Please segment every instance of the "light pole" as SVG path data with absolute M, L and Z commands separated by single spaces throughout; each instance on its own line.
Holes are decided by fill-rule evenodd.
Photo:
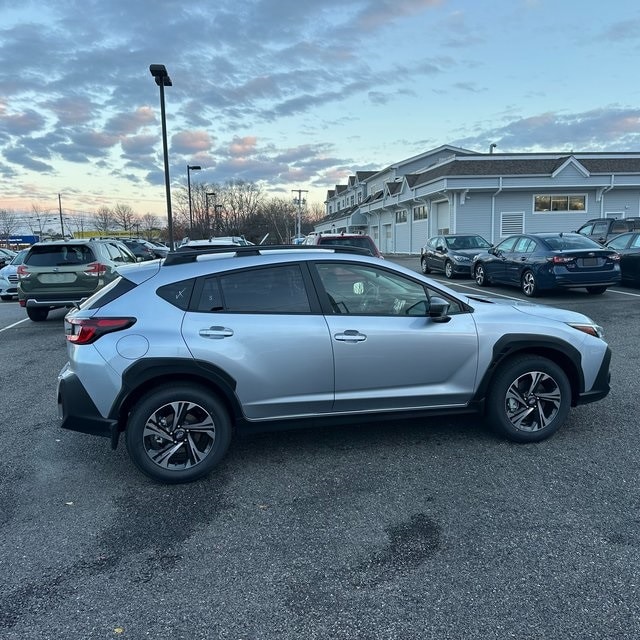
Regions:
M 189 212 L 189 233 L 190 239 L 192 236 L 193 221 L 191 192 L 190 175 L 190 171 L 197 171 L 201 170 L 201 166 L 197 165 L 191 165 L 187 164 L 188 190 Z
M 294 204 L 298 205 L 297 221 L 296 238 L 296 243 L 299 242 L 301 235 L 301 220 L 302 204 L 305 202 L 302 198 L 302 193 L 308 193 L 308 190 L 296 189 L 291 191 L 298 194 L 298 198 L 294 200 Z
M 165 184 L 166 192 L 169 247 L 170 251 L 174 250 L 173 226 L 171 205 L 170 182 L 168 158 L 166 123 L 164 89 L 165 86 L 172 86 L 171 80 L 164 65 L 158 64 L 152 64 L 150 67 L 150 72 L 159 88 L 160 92 L 161 116 L 164 162 Z
M 214 214 L 215 212 L 215 202 L 216 194 L 213 192 L 209 192 L 205 193 L 206 203 L 206 221 L 207 233 L 207 237 L 210 237 L 210 227 L 209 206 L 209 197 L 214 197 Z
M 63 240 L 65 239 L 64 230 L 63 218 L 61 200 L 61 194 L 58 194 L 59 208 L 59 212 L 61 231 L 61 239 Z

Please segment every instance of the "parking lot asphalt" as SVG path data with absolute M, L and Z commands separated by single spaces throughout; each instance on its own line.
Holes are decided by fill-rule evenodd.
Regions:
M 15 302 L 0 304 L 0 332 L 3 459 L 0 472 L 0 637 L 4 640 L 142 638 L 296 639 L 623 639 L 640 637 L 639 453 L 637 379 L 640 356 L 640 290 L 616 288 L 596 297 L 577 291 L 542 297 L 539 302 L 581 311 L 603 325 L 612 352 L 612 392 L 603 401 L 573 409 L 568 423 L 552 439 L 533 445 L 515 445 L 494 436 L 473 416 L 264 434 L 237 440 L 219 469 L 203 481 L 181 486 L 158 486 L 136 472 L 122 446 L 114 453 L 106 440 L 60 430 L 56 421 L 55 377 L 66 360 L 61 311 L 53 311 L 46 323 L 29 322 Z M 522 298 L 517 288 L 483 288 L 480 293 Z M 445 283 L 467 294 L 476 287 L 470 279 Z M 418 269 L 418 258 L 395 257 L 396 262 Z

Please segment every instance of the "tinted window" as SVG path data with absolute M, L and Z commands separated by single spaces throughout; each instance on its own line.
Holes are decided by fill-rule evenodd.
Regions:
M 575 234 L 573 235 L 553 236 L 544 238 L 545 243 L 553 250 L 572 250 L 587 249 L 591 250 L 598 249 L 602 249 L 602 246 L 590 238 L 581 235 Z
M 611 224 L 611 228 L 610 232 L 613 233 L 621 233 L 626 231 L 630 228 L 627 222 L 620 220 L 622 221 L 614 221 L 612 225 Z
M 531 238 L 521 237 L 517 243 L 514 250 L 515 252 L 526 253 L 530 253 L 534 252 L 536 248 L 536 244 L 534 240 L 530 239 Z
M 606 235 L 608 231 L 609 223 L 607 220 L 602 222 L 598 222 L 593 225 L 592 235 Z
M 625 234 L 619 236 L 607 243 L 607 247 L 618 250 L 626 248 L 632 234 Z
M 239 271 L 206 280 L 196 307 L 200 310 L 218 310 L 222 308 L 227 312 L 278 313 L 306 313 L 310 311 L 310 305 L 299 265 L 285 265 L 273 267 Z
M 25 259 L 25 264 L 33 266 L 64 266 L 74 264 L 87 264 L 95 261 L 95 255 L 90 247 L 86 245 L 43 245 L 39 246 L 33 246 Z
M 513 248 L 519 237 L 515 236 L 514 237 L 508 238 L 502 242 L 498 245 L 497 245 L 496 249 L 505 252 L 509 252 L 513 251 Z
M 373 253 L 375 252 L 372 242 L 368 237 L 362 236 L 364 237 L 340 237 L 322 238 L 319 240 L 319 244 L 326 245 L 324 244 L 343 246 L 353 246 L 368 250 Z
M 194 285 L 194 279 L 181 281 L 162 286 L 157 290 L 157 294 L 166 301 L 181 309 L 186 310 L 188 307 Z

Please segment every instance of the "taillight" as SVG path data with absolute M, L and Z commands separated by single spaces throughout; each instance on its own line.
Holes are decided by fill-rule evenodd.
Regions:
M 547 258 L 547 259 L 554 264 L 564 264 L 569 263 L 574 261 L 574 257 L 560 256 L 556 256 L 558 255 Z
M 85 275 L 92 276 L 96 276 L 96 277 L 104 275 L 106 273 L 107 269 L 105 265 L 99 262 L 95 262 L 87 265 L 84 271 Z
M 68 341 L 78 345 L 82 345 L 91 344 L 101 337 L 106 334 L 123 330 L 128 328 L 135 324 L 136 319 L 131 317 L 113 318 L 77 318 L 71 317 L 65 319 L 65 334 Z
M 616 261 L 620 261 L 621 259 L 621 255 L 617 253 L 616 253 L 609 256 L 611 260 Z
M 17 275 L 19 279 L 25 279 L 29 278 L 31 274 L 30 273 L 27 267 L 23 264 L 18 266 L 17 271 Z

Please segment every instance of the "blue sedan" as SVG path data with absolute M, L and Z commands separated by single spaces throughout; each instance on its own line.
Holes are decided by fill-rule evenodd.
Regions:
M 518 286 L 526 296 L 531 297 L 543 290 L 575 288 L 586 288 L 589 294 L 603 294 L 609 286 L 620 284 L 621 274 L 619 253 L 577 233 L 533 233 L 510 236 L 494 247 L 474 257 L 472 274 L 478 286 L 485 286 L 492 283 Z

